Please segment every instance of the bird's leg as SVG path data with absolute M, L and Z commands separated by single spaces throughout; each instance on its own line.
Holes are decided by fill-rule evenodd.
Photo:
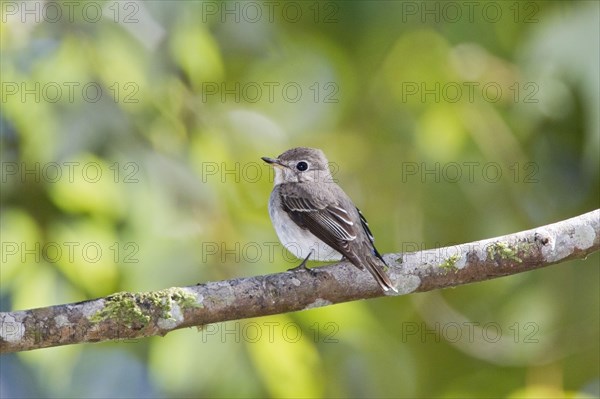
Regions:
M 313 270 L 306 267 L 306 264 L 308 260 L 312 254 L 313 251 L 311 250 L 306 258 L 297 266 L 287 270 L 290 271 L 303 271 L 301 270 L 307 271 L 313 275 L 317 274 L 315 273 L 317 272 Z

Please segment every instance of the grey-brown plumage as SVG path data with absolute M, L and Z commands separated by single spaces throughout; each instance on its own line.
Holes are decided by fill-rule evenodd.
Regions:
M 296 256 L 304 260 L 302 267 L 308 258 L 325 261 L 340 260 L 343 256 L 361 270 L 367 269 L 385 292 L 390 289 L 397 292 L 386 273 L 387 265 L 375 247 L 373 238 L 365 218 L 347 195 L 333 180 L 328 166 L 328 162 L 322 151 L 318 149 L 300 147 L 288 150 L 275 159 L 265 157 L 261 159 L 275 167 L 275 185 L 269 201 L 269 212 L 275 229 L 282 244 Z

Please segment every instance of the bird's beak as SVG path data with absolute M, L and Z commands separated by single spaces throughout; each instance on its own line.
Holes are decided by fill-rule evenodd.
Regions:
M 278 167 L 284 167 L 285 165 L 283 164 L 277 159 L 272 158 L 268 157 L 261 157 L 262 160 L 267 163 L 273 166 Z

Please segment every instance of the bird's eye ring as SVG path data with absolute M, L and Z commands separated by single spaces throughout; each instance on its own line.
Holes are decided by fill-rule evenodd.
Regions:
M 308 168 L 308 163 L 304 161 L 301 161 L 296 164 L 296 169 L 302 172 L 307 170 Z

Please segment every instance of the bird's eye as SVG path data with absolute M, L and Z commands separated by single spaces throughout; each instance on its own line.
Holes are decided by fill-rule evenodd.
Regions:
M 308 168 L 308 163 L 304 161 L 299 161 L 296 166 L 297 170 L 301 171 L 306 171 Z

